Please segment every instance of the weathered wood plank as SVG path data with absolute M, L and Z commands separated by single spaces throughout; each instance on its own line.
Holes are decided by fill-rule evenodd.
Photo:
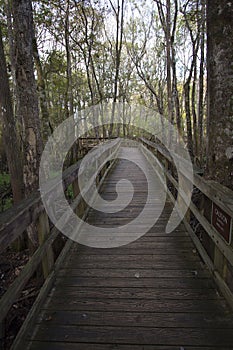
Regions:
M 110 257 L 109 254 L 104 254 L 104 250 L 101 255 L 101 253 L 92 255 L 90 254 L 83 254 L 77 259 L 73 259 L 74 262 L 80 260 L 81 258 L 83 262 L 109 262 L 107 263 L 114 262 L 112 261 L 122 263 L 123 266 L 125 261 L 129 262 L 128 261 L 132 262 L 136 261 L 141 260 L 148 262 L 151 262 L 151 268 L 153 265 L 153 263 L 160 262 L 169 262 L 171 258 L 173 259 L 173 263 L 181 263 L 185 260 L 187 262 L 199 262 L 199 258 L 198 257 L 194 255 L 190 255 L 185 253 L 181 256 L 174 255 L 170 256 L 169 254 L 165 255 L 165 254 L 160 256 L 156 254 L 139 255 L 133 254 L 120 254 L 122 255 L 116 254 L 112 254 Z
M 122 288 L 126 286 L 132 288 L 142 287 L 149 288 L 157 288 L 170 289 L 174 288 L 181 289 L 191 289 L 189 288 L 198 289 L 204 288 L 206 289 L 213 288 L 214 284 L 212 279 L 205 278 L 207 279 L 186 278 L 181 278 L 177 280 L 165 278 L 134 278 L 129 278 L 125 279 L 123 278 L 119 278 L 97 277 L 99 278 L 92 277 L 91 279 L 88 277 L 64 276 L 61 280 L 57 278 L 57 283 L 60 283 L 60 287 L 61 286 L 88 287 L 94 286 L 96 287 L 100 286 L 105 287 L 111 287 Z
M 53 300 L 53 302 L 48 302 L 45 306 L 46 309 L 55 311 L 62 310 L 79 310 L 86 311 L 90 310 L 97 311 L 118 311 L 125 312 L 129 311 L 134 312 L 158 312 L 165 313 L 170 312 L 174 313 L 181 312 L 197 313 L 210 312 L 210 311 L 223 314 L 228 309 L 224 308 L 224 303 L 220 303 L 220 298 L 218 301 L 210 300 L 208 302 L 205 300 L 149 300 L 120 299 L 104 299 L 68 300 L 64 297 L 65 298 Z
M 76 342 L 77 343 L 70 343 L 67 346 L 67 341 L 65 342 L 32 342 L 29 348 L 32 350 L 42 350 L 40 349 L 47 350 L 181 350 L 183 347 L 172 345 L 173 346 L 153 345 L 148 345 L 144 344 L 140 345 L 130 344 L 125 345 L 123 344 L 112 344 L 88 343 L 88 344 Z M 212 350 L 216 349 L 220 350 L 220 348 L 214 346 L 208 347 L 186 346 L 184 350 Z M 228 347 L 221 347 L 221 350 L 228 350 L 233 349 Z
M 39 324 L 42 323 L 49 326 L 50 324 L 57 325 L 55 324 L 62 325 L 64 324 L 69 325 L 75 325 L 79 326 L 83 325 L 92 326 L 98 325 L 105 326 L 114 326 L 129 327 L 133 325 L 135 327 L 150 327 L 153 325 L 163 328 L 199 328 L 214 329 L 223 328 L 233 330 L 233 321 L 231 317 L 226 317 L 224 318 L 214 312 L 210 312 L 207 314 L 193 313 L 191 318 L 189 313 L 158 313 L 154 312 L 150 313 L 142 312 L 125 312 L 122 318 L 122 312 L 114 312 L 108 311 L 102 312 L 98 312 L 90 310 L 86 312 L 80 311 L 57 311 L 51 312 L 47 309 L 41 316 L 38 321 Z
M 194 262 L 188 262 L 184 261 L 173 263 L 172 259 L 168 262 L 164 262 L 158 261 L 153 264 L 149 261 L 144 261 L 146 260 L 140 261 L 128 261 L 120 268 L 137 269 L 168 269 L 173 270 L 171 269 L 178 270 L 176 269 L 196 270 L 200 269 L 201 265 L 201 263 L 197 261 L 196 263 Z M 103 263 L 101 262 L 83 262 L 82 259 L 77 259 L 70 262 L 74 266 L 79 266 L 79 268 L 89 268 L 87 269 L 95 268 L 99 268 L 99 269 L 103 268 Z M 119 268 L 119 263 L 117 262 L 112 261 L 110 265 L 106 263 L 105 267 L 108 268 Z
M 104 268 L 100 269 L 96 268 L 89 269 L 85 268 L 81 269 L 82 268 L 71 266 L 65 266 L 57 272 L 57 276 L 62 277 L 67 275 L 71 277 L 73 276 L 82 277 L 96 277 L 96 278 L 100 277 L 119 278 L 138 278 L 134 276 L 138 276 L 144 278 L 171 278 L 175 279 L 182 278 L 209 278 L 210 276 L 209 271 L 201 269 L 197 270 L 180 270 L 150 269 L 120 269 L 119 267 L 115 269 L 111 268 Z
M 194 249 L 190 249 L 190 247 L 186 248 L 187 247 L 181 247 L 175 251 L 174 248 L 166 248 L 166 250 L 162 249 L 148 247 L 146 248 L 139 248 L 136 250 L 130 245 L 126 245 L 121 247 L 120 249 L 118 248 L 108 248 L 99 250 L 98 248 L 91 248 L 80 245 L 78 248 L 74 248 L 73 252 L 80 253 L 84 253 L 88 255 L 103 255 L 113 255 L 111 254 L 118 255 L 126 255 L 128 254 L 133 255 L 137 254 L 142 255 L 176 255 L 181 256 L 189 254 L 192 255 L 196 256 L 198 252 Z
M 233 343 L 233 332 L 227 332 L 222 329 L 213 329 L 212 331 L 208 329 L 186 328 L 160 328 L 123 327 L 114 327 L 106 326 L 102 327 L 98 326 L 94 327 L 88 326 L 74 326 L 52 325 L 48 327 L 41 324 L 35 336 L 35 340 L 71 342 L 81 342 L 85 343 L 92 342 L 102 342 L 122 344 L 128 343 L 135 344 L 153 344 L 184 346 L 209 346 L 213 345 L 218 346 L 227 346 L 231 347 Z M 28 334 L 29 340 L 30 338 L 30 334 Z
M 31 326 L 21 344 L 21 348 L 36 350 L 42 349 L 57 350 L 71 349 L 94 350 L 118 349 L 125 350 L 182 350 L 215 350 L 233 350 L 233 319 L 224 301 L 217 292 L 209 273 L 204 267 L 191 240 L 186 234 L 182 223 L 172 235 L 165 235 L 165 228 L 172 209 L 171 205 L 167 204 L 159 220 L 148 234 L 126 246 L 112 249 L 94 249 L 74 244 L 66 261 L 61 270 L 57 271 L 55 283 L 35 323 Z M 139 192 L 135 202 L 131 202 L 127 210 L 112 217 L 104 216 L 92 209 L 88 219 L 90 223 L 103 225 L 107 227 L 122 225 L 140 210 L 147 190 L 141 173 L 139 175 L 139 183 L 136 171 L 125 167 L 125 161 L 119 160 L 118 165 L 110 175 L 109 180 L 105 178 L 102 197 L 115 199 L 115 184 L 122 178 L 130 178 L 136 182 L 135 190 Z M 132 155 L 140 156 L 133 148 Z M 134 213 L 130 212 L 130 206 Z
M 97 287 L 99 286 L 91 287 L 87 287 L 83 288 L 82 286 L 74 287 L 65 286 L 60 290 L 59 290 L 50 296 L 57 299 L 64 299 L 66 298 L 74 300 L 86 298 L 91 299 L 130 299 L 130 298 L 147 300 L 152 299 L 169 300 L 167 299 L 176 300 L 219 300 L 219 296 L 214 289 L 208 288 L 208 294 L 205 289 L 197 286 L 196 288 L 188 288 L 178 289 L 175 284 L 174 287 L 165 289 L 158 286 L 154 287 L 149 287 L 145 288 L 141 287 L 119 287 L 115 288 L 113 287 Z

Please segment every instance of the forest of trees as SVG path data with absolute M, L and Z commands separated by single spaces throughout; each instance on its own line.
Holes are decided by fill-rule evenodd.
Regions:
M 232 189 L 233 185 L 233 72 L 233 0 L 99 0 L 39 0 L 1 0 L 0 27 L 0 110 L 1 117 L 0 134 L 1 173 L 10 174 L 14 204 L 18 202 L 38 188 L 38 175 L 40 160 L 44 144 L 53 131 L 61 122 L 84 108 L 109 101 L 141 105 L 155 110 L 174 124 L 185 141 L 193 162 L 203 170 L 206 178 L 216 180 Z M 114 112 L 109 128 L 100 131 L 98 136 L 115 136 L 121 129 L 114 127 Z

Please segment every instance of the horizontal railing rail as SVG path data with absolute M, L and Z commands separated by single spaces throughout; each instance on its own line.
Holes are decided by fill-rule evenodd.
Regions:
M 0 253 L 5 250 L 18 238 L 24 233 L 31 224 L 36 225 L 38 237 L 39 246 L 11 285 L 3 295 L 0 300 L 0 328 L 1 330 L 0 339 L 3 344 L 5 336 L 4 330 L 6 318 L 13 304 L 17 301 L 26 285 L 41 264 L 45 281 L 48 276 L 54 276 L 54 271 L 61 262 L 72 243 L 70 240 L 66 243 L 56 260 L 54 258 L 54 253 L 52 245 L 61 234 L 56 227 L 52 225 L 45 210 L 39 191 L 37 191 L 29 197 L 0 215 Z M 92 193 L 93 182 L 99 189 L 105 177 L 117 157 L 116 154 L 118 152 L 121 142 L 120 138 L 102 145 L 89 159 L 89 166 L 92 161 L 95 166 L 98 163 L 95 174 L 91 179 L 92 183 L 87 183 L 84 191 Z M 80 193 L 79 184 L 79 178 L 85 170 L 82 166 L 81 160 L 63 172 L 62 180 L 64 191 L 72 184 L 74 199 L 70 205 L 80 218 L 85 218 L 89 209 L 88 203 L 84 199 Z M 47 187 L 46 197 L 51 193 L 53 197 L 61 181 L 56 178 L 49 181 Z M 50 283 L 46 283 L 42 289 L 44 293 L 51 285 L 53 278 L 50 278 Z
M 174 204 L 178 195 L 189 208 L 184 219 L 184 223 L 196 246 L 202 258 L 212 273 L 216 282 L 222 293 L 233 309 L 233 240 L 232 233 L 233 211 L 233 194 L 231 190 L 213 181 L 205 180 L 200 174 L 203 172 L 197 168 L 193 167 L 193 191 L 191 204 L 187 198 L 187 194 L 180 188 L 178 176 L 174 160 L 171 154 L 159 144 L 149 141 L 144 138 L 139 138 L 142 145 L 153 154 L 155 162 L 159 162 L 161 169 L 157 167 L 157 171 L 161 171 L 165 174 L 167 182 L 166 183 L 168 194 Z M 181 167 L 179 170 L 179 174 L 185 181 L 189 181 L 188 172 Z

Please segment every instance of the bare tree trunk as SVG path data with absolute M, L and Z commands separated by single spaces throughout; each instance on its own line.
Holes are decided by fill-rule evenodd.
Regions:
M 17 100 L 16 87 L 16 70 L 15 66 L 14 47 L 14 38 L 13 29 L 12 16 L 11 1 L 9 0 L 7 0 L 5 4 L 7 20 L 7 31 L 9 43 L 9 50 L 11 66 L 12 85 L 13 95 L 13 107 L 14 115 L 16 115 Z
M 183 13 L 186 25 L 188 29 L 190 36 L 192 44 L 192 58 L 191 65 L 188 76 L 184 85 L 185 105 L 186 121 L 187 129 L 188 149 L 190 153 L 191 158 L 194 159 L 195 154 L 194 153 L 194 149 L 196 152 L 197 138 L 197 120 L 195 102 L 196 96 L 196 86 L 197 64 L 197 58 L 199 49 L 200 39 L 200 26 L 198 20 L 197 22 L 196 37 L 194 37 L 194 32 L 192 27 L 190 24 L 189 19 L 187 15 L 186 8 L 189 3 L 186 3 Z M 192 78 L 193 78 L 192 101 L 192 105 L 190 102 L 190 97 L 191 87 Z M 199 3 L 197 2 L 195 11 L 197 15 L 198 13 Z M 193 124 L 192 128 L 191 108 L 192 108 Z
M 196 97 L 197 73 L 197 65 L 195 61 L 193 77 L 192 90 L 192 104 L 191 102 L 192 108 L 193 126 L 193 145 L 195 160 L 198 155 L 199 151 L 198 138 L 198 129 L 197 122 L 196 103 Z
M 16 84 L 17 100 L 19 104 L 17 110 L 19 114 L 20 118 L 23 122 L 22 128 L 24 132 L 23 139 L 24 161 L 23 171 L 24 177 L 25 195 L 28 196 L 39 187 L 39 173 L 40 159 L 42 154 L 43 148 L 41 133 L 41 128 L 39 114 L 39 109 L 36 82 L 34 74 L 33 53 L 33 45 L 34 31 L 32 5 L 31 0 L 12 0 L 12 9 L 14 24 L 15 59 L 16 69 Z M 29 237 L 34 247 L 38 244 L 37 234 L 34 225 L 31 225 L 27 231 Z
M 185 104 L 186 119 L 187 135 L 187 140 L 188 150 L 190 154 L 190 157 L 193 159 L 194 154 L 193 149 L 193 145 L 192 126 L 191 116 L 190 105 L 190 80 L 192 79 L 188 79 L 185 84 L 184 86 Z
M 233 122 L 232 118 L 233 114 L 233 67 L 232 63 L 233 51 L 233 25 L 233 0 L 207 0 L 207 49 L 208 77 L 208 148 L 207 152 L 208 168 L 208 175 L 225 185 L 233 189 L 233 147 L 232 143 L 233 135 Z
M 175 55 L 174 52 L 172 56 L 173 76 L 173 97 L 175 105 L 176 116 L 176 120 L 178 132 L 181 137 L 183 133 L 181 119 L 180 106 L 180 102 L 178 88 L 177 78 L 176 67 Z
M 199 146 L 199 156 L 201 164 L 202 164 L 203 158 L 203 129 L 204 107 L 204 72 L 205 50 L 205 30 L 206 26 L 205 5 L 205 0 L 201 0 L 202 6 L 202 19 L 201 30 L 200 45 L 201 53 L 200 64 L 199 83 L 198 114 L 198 124 Z
M 68 118 L 74 114 L 73 92 L 72 89 L 72 62 L 71 57 L 70 36 L 70 2 L 71 1 L 67 0 L 66 14 L 65 21 L 65 46 L 66 52 L 67 68 L 66 73 L 67 79 L 66 100 L 66 117 Z
M 177 128 L 179 135 L 179 137 L 182 137 L 183 132 L 181 123 L 180 102 L 178 88 L 177 76 L 176 63 L 176 53 L 174 45 L 175 39 L 176 30 L 178 13 L 178 1 L 176 0 L 174 1 L 175 9 L 173 27 L 171 37 L 171 53 L 172 69 L 173 75 L 172 79 L 173 83 L 172 89 L 173 93 L 173 98 L 176 116 L 176 120 Z
M 7 70 L 4 52 L 1 31 L 1 26 L 0 29 L 0 74 L 1 78 L 0 91 L 0 109 L 1 119 L 3 127 L 3 136 L 7 158 L 8 166 L 10 174 L 12 191 L 13 193 L 13 199 L 14 203 L 19 202 L 23 197 L 24 188 L 23 179 L 23 171 L 22 160 L 18 138 L 13 110 L 8 78 L 7 74 Z
M 42 143 L 37 92 L 34 73 L 33 58 L 33 51 L 32 44 L 34 35 L 33 28 L 33 22 L 32 5 L 30 0 L 20 0 L 22 1 L 13 0 L 12 5 L 14 24 L 15 50 L 16 78 L 16 85 L 19 104 L 18 111 L 23 120 L 24 134 L 24 174 L 25 194 L 28 195 L 34 190 L 38 188 L 40 159 L 42 152 Z
M 171 55 L 171 4 L 170 0 L 166 0 L 166 6 L 167 10 L 166 15 L 166 28 L 165 32 L 166 38 L 166 48 L 167 68 L 167 90 L 168 110 L 168 117 L 172 124 L 174 123 L 174 112 L 173 108 L 172 89 L 172 79 L 171 70 L 172 66 Z
M 109 131 L 109 136 L 111 137 L 113 132 L 113 128 L 115 113 L 118 92 L 119 74 L 120 72 L 121 54 L 123 42 L 123 38 L 124 16 L 124 0 L 121 0 L 121 4 L 120 5 L 120 0 L 117 0 L 117 8 L 116 10 L 114 6 L 110 0 L 112 8 L 113 8 L 116 18 L 117 23 L 116 34 L 115 55 L 115 70 L 114 85 L 113 98 L 113 102 L 111 116 L 111 121 Z
M 191 112 L 191 106 L 190 95 L 191 87 L 190 87 L 193 74 L 193 71 L 195 74 L 195 70 L 197 58 L 198 44 L 197 44 L 196 48 L 194 43 L 193 45 L 193 55 L 192 62 L 190 70 L 189 75 L 184 85 L 185 106 L 186 119 L 187 133 L 187 137 L 188 149 L 190 153 L 191 158 L 194 159 L 194 145 L 193 138 L 194 140 L 192 123 Z M 192 106 L 194 107 L 192 110 L 194 119 L 196 118 L 196 113 L 194 103 L 193 101 Z M 194 123 L 196 126 L 196 120 L 194 120 Z M 194 97 L 193 95 L 192 102 Z M 194 89 L 195 91 L 195 87 L 194 85 Z M 194 79 L 195 81 L 195 76 Z
M 33 39 L 33 52 L 35 65 L 37 72 L 37 82 L 39 97 L 40 106 L 42 123 L 42 130 L 43 140 L 45 143 L 50 135 L 51 135 L 52 131 L 52 127 L 50 122 L 48 106 L 46 94 L 46 87 L 43 70 L 38 50 L 36 38 L 35 36 Z
M 73 132 L 75 133 L 74 107 L 73 83 L 72 68 L 72 58 L 71 54 L 70 35 L 70 0 L 67 0 L 66 4 L 65 23 L 65 39 L 66 61 L 66 74 L 67 82 L 66 89 L 65 106 L 66 114 L 66 118 L 73 117 L 73 121 L 74 125 Z M 76 162 L 77 161 L 78 153 L 78 144 L 76 141 L 69 153 L 70 154 L 70 158 L 69 163 L 71 164 Z
M 166 43 L 166 62 L 167 80 L 166 78 L 167 84 L 167 104 L 168 118 L 173 125 L 174 121 L 174 116 L 173 93 L 172 70 L 172 57 L 174 53 L 173 49 L 174 39 L 176 28 L 177 15 L 178 9 L 176 0 L 175 2 L 175 13 L 173 27 L 173 29 L 171 25 L 171 0 L 166 0 L 166 14 L 164 11 L 164 6 L 161 0 L 154 0 L 157 4 L 160 19 L 162 27 L 164 32 Z

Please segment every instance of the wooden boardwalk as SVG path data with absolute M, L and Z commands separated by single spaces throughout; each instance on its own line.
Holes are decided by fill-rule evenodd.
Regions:
M 201 261 L 182 223 L 172 234 L 165 234 L 165 227 L 172 209 L 171 203 L 167 200 L 164 210 L 154 227 L 141 238 L 120 248 L 98 249 L 74 244 L 62 269 L 57 273 L 56 282 L 34 324 L 30 326 L 25 337 L 22 349 L 41 350 L 104 350 L 108 349 L 133 350 L 183 350 L 214 349 L 225 350 L 233 349 L 233 317 L 223 299 L 219 295 L 209 273 Z M 135 191 L 133 200 L 125 211 L 113 214 L 101 214 L 93 209 L 89 212 L 88 221 L 98 226 L 111 227 L 123 225 L 133 219 L 140 213 L 147 198 L 146 179 L 138 168 L 124 160 L 119 160 L 105 181 L 102 190 L 102 196 L 109 201 L 116 198 L 115 186 L 119 179 L 126 178 L 133 182 Z M 124 152 L 131 152 L 132 159 L 136 156 L 149 167 L 140 151 L 136 149 L 125 149 Z

